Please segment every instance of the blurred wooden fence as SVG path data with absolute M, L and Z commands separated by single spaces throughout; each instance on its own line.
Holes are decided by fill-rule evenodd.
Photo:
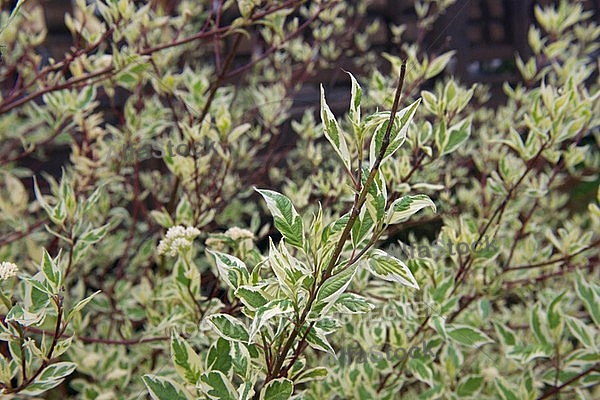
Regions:
M 435 25 L 433 30 L 425 38 L 426 47 L 431 51 L 457 50 L 456 62 L 452 72 L 464 82 L 481 82 L 496 85 L 506 80 L 511 81 L 519 79 L 513 66 L 515 51 L 525 56 L 529 54 L 527 39 L 528 28 L 533 21 L 533 9 L 536 4 L 546 5 L 560 2 L 556 0 L 457 0 Z M 50 56 L 59 60 L 71 45 L 71 37 L 64 24 L 64 14 L 71 11 L 70 0 L 37 0 L 44 6 L 48 36 L 45 46 Z M 407 25 L 406 40 L 414 40 L 417 34 L 414 0 L 370 0 L 368 11 L 367 20 L 378 18 L 390 23 Z M 384 51 L 395 53 L 395 46 L 391 43 L 389 31 L 383 25 L 373 38 L 374 45 Z M 596 11 L 595 19 L 600 15 L 600 0 L 570 0 L 582 3 L 586 9 Z M 318 82 L 327 81 L 329 73 L 323 72 L 324 76 L 317 75 L 313 80 Z M 246 51 L 251 52 L 251 45 Z

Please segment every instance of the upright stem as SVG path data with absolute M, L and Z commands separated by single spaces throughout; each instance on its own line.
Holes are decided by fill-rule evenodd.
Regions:
M 367 195 L 378 171 L 380 165 L 389 145 L 391 132 L 395 116 L 398 110 L 400 99 L 402 92 L 406 69 L 406 60 L 404 60 L 401 69 L 399 82 L 397 87 L 388 125 L 382 141 L 380 152 L 373 165 L 364 186 L 361 191 L 359 196 L 353 207 L 349 220 L 339 240 L 333 255 L 324 273 L 322 282 L 330 277 L 333 269 L 337 263 L 338 259 L 349 236 L 352 228 L 359 214 L 362 207 L 366 201 Z M 360 185 L 360 181 L 357 183 Z
M 276 357 L 276 361 L 272 369 L 267 376 L 264 384 L 266 384 L 271 380 L 281 376 L 282 372 L 286 372 L 288 368 L 282 370 L 283 364 L 287 355 L 301 331 L 304 324 L 319 291 L 324 282 L 332 276 L 332 272 L 338 262 L 344 246 L 350 235 L 353 226 L 366 200 L 369 189 L 372 184 L 379 169 L 380 165 L 389 145 L 391 132 L 395 116 L 398 110 L 404 82 L 406 69 L 406 60 L 404 60 L 402 66 L 388 125 L 384 135 L 381 148 L 377 158 L 372 167 L 369 175 L 363 187 L 358 186 L 357 188 L 360 192 L 353 205 L 351 214 L 332 256 L 326 268 L 323 272 L 322 277 L 319 284 L 315 278 L 315 280 L 307 302 L 299 319 L 282 349 Z M 303 336 L 306 337 L 312 328 L 312 324 L 305 329 L 307 329 Z M 360 181 L 356 184 L 360 186 Z

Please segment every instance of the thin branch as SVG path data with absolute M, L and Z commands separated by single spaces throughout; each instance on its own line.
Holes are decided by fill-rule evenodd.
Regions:
M 558 393 L 564 388 L 575 382 L 585 376 L 595 371 L 600 373 L 600 364 L 596 363 L 591 367 L 583 371 L 575 376 L 571 378 L 561 385 L 553 388 L 548 391 L 536 399 L 541 400 L 548 398 L 553 395 Z
M 512 271 L 521 270 L 531 269 L 536 268 L 543 267 L 554 264 L 567 261 L 580 254 L 592 249 L 596 249 L 600 243 L 600 239 L 594 242 L 588 246 L 574 253 L 555 259 L 537 263 L 508 267 L 504 269 L 503 273 Z

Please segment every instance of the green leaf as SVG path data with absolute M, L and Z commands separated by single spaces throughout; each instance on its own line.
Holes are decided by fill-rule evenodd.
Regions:
M 237 0 L 237 4 L 241 14 L 243 18 L 247 18 L 251 17 L 252 12 L 256 6 L 260 5 L 260 0 Z
M 582 300 L 586 309 L 589 313 L 596 326 L 600 328 L 600 307 L 597 305 L 600 304 L 600 298 L 598 286 L 586 281 L 584 277 L 579 273 L 576 280 L 576 289 L 578 297 Z
M 390 205 L 386 222 L 388 224 L 395 224 L 406 221 L 410 217 L 419 211 L 424 208 L 429 207 L 435 212 L 437 212 L 436 206 L 433 202 L 427 195 L 420 194 L 418 195 L 408 195 L 397 199 Z
M 103 192 L 104 188 L 104 184 L 100 183 L 97 183 L 97 187 L 96 188 L 85 201 L 83 210 L 85 214 L 86 213 L 92 210 L 92 207 L 96 205 L 96 204 L 99 200 Z
M 516 345 L 516 336 L 514 332 L 504 324 L 494 322 L 494 326 L 497 332 L 502 344 L 505 346 L 512 346 Z
M 56 292 L 62 283 L 62 272 L 56 262 L 51 258 L 46 249 L 43 249 L 41 267 L 41 269 L 46 279 L 52 287 Z
M 324 90 L 322 84 L 320 88 L 321 94 L 321 117 L 325 135 L 344 164 L 345 168 L 349 173 L 352 171 L 351 166 L 351 160 L 344 134 L 337 121 L 326 102 Z
M 434 387 L 434 380 L 432 368 L 427 365 L 420 359 L 416 358 L 411 358 L 408 363 L 408 367 L 410 370 L 419 381 L 427 383 L 430 387 Z
M 440 156 L 451 153 L 463 144 L 470 135 L 471 131 L 471 118 L 465 118 L 459 122 L 454 125 L 450 127 L 446 133 L 445 140 L 441 145 L 440 152 Z
M 255 315 L 251 328 L 250 333 L 249 342 L 251 342 L 254 336 L 265 323 L 274 317 L 283 315 L 288 313 L 293 312 L 292 304 L 289 300 L 285 299 L 275 299 L 263 306 L 258 308 Z
M 82 310 L 97 294 L 101 293 L 101 291 L 99 290 L 87 297 L 81 300 L 77 303 L 75 305 L 69 312 L 67 319 L 68 320 L 70 320 L 73 315 L 78 312 Z
M 367 260 L 369 269 L 372 274 L 387 281 L 396 282 L 400 283 L 406 286 L 414 288 L 418 290 L 419 286 L 407 265 L 400 260 L 379 249 L 374 249 L 369 255 Z
M 349 117 L 356 130 L 360 127 L 361 118 L 360 107 L 363 92 L 360 86 L 354 76 L 349 72 L 347 72 L 351 79 L 352 86 L 351 93 L 351 98 L 349 112 Z
M 57 342 L 52 355 L 53 355 L 54 358 L 58 357 L 66 352 L 70 347 L 73 341 L 74 336 L 72 336 L 65 339 L 59 340 Z
M 248 270 L 244 262 L 234 256 L 219 252 L 207 249 L 206 251 L 210 254 L 214 256 L 219 274 L 220 276 L 230 288 L 236 290 L 240 286 L 249 282 L 249 275 Z
M 352 314 L 362 314 L 367 312 L 375 308 L 375 306 L 369 303 L 366 298 L 356 294 L 352 293 L 342 293 L 335 304 L 336 309 L 343 313 Z
M 437 124 L 434 130 L 434 137 L 435 143 L 441 155 L 444 145 L 447 141 L 448 138 L 447 133 L 447 126 L 445 120 L 443 120 L 438 124 Z
M 562 333 L 564 322 L 562 315 L 562 310 L 556 310 L 559 306 L 561 300 L 567 292 L 565 290 L 563 293 L 555 297 L 549 306 L 547 314 L 548 325 L 550 329 L 553 333 L 555 338 L 559 338 Z
M 337 358 L 334 350 L 328 341 L 325 332 L 317 327 L 313 327 L 310 331 L 306 336 L 306 341 L 310 347 L 316 350 L 325 352 Z M 307 328 L 307 324 L 300 329 L 301 334 L 300 337 L 305 337 L 305 333 Z
M 52 210 L 52 212 L 49 216 L 52 221 L 56 224 L 58 225 L 62 225 L 66 219 L 67 215 L 67 210 L 65 204 L 65 202 L 61 199 L 60 199 L 57 204 Z
M 278 250 L 270 237 L 269 239 L 269 252 L 268 263 L 274 272 L 281 287 L 290 298 L 295 299 L 298 292 L 296 288 L 298 282 L 302 280 L 306 275 L 310 273 L 308 269 L 302 265 L 302 263 L 290 254 L 287 250 L 283 241 L 281 242 Z
M 294 387 L 293 382 L 288 379 L 284 378 L 279 378 L 270 381 L 264 386 L 260 393 L 260 400 L 286 400 L 290 398 L 293 393 L 293 389 Z
M 566 319 L 569 329 L 574 336 L 587 348 L 591 350 L 597 349 L 594 338 L 596 332 L 589 326 L 578 319 L 568 316 L 567 315 Z
M 127 67 L 128 71 L 136 75 L 139 75 L 144 72 L 151 67 L 150 63 L 148 61 L 148 56 L 141 56 L 136 54 L 128 55 L 130 54 L 125 54 L 128 58 L 130 62 Z
M 248 400 L 252 399 L 255 393 L 254 389 L 254 385 L 252 381 L 248 381 L 243 383 L 238 387 L 239 400 Z
M 270 190 L 254 189 L 263 196 L 269 210 L 274 218 L 274 222 L 276 227 L 283 236 L 288 244 L 302 249 L 304 241 L 304 233 L 302 220 L 293 205 L 290 199 L 284 195 Z
M 295 380 L 295 384 L 307 383 L 312 381 L 319 380 L 326 378 L 328 374 L 328 369 L 324 367 L 315 367 L 301 372 Z
M 62 175 L 60 183 L 60 198 L 62 202 L 64 202 L 66 214 L 73 217 L 77 205 L 75 193 L 72 186 L 70 184 L 65 171 L 63 167 L 62 171 Z
M 25 2 L 27 0 L 18 0 L 16 4 L 14 4 L 13 8 L 9 15 L 8 19 L 4 25 L 0 27 L 0 34 L 2 34 L 7 27 L 12 23 L 14 19 L 19 13 L 21 7 Z
M 18 303 L 10 309 L 5 318 L 6 322 L 14 321 L 23 326 L 29 326 L 36 325 L 40 324 L 43 320 L 46 314 L 43 310 L 35 313 L 30 312 L 24 309 Z
M 193 261 L 185 262 L 181 256 L 179 256 L 176 261 L 173 267 L 172 275 L 180 291 L 187 294 L 183 296 L 199 296 L 201 288 L 201 274 Z M 230 271 L 230 275 L 235 277 L 235 271 Z
M 247 348 L 246 345 L 239 342 L 232 342 L 231 345 L 232 345 L 230 355 L 231 353 L 231 359 L 234 371 L 236 374 L 242 377 L 248 377 L 251 370 L 251 357 Z M 239 393 L 239 387 L 238 390 Z
M 461 397 L 474 395 L 476 393 L 481 389 L 483 382 L 483 376 L 479 375 L 471 376 L 461 380 L 456 390 L 456 394 Z
M 194 219 L 193 210 L 191 206 L 189 201 L 183 196 L 176 209 L 176 219 L 175 223 L 178 225 L 194 226 Z
M 200 358 L 187 341 L 174 332 L 171 334 L 171 358 L 178 374 L 190 384 L 195 385 L 199 378 L 202 371 L 202 362 Z
M 23 282 L 27 282 L 29 284 L 24 285 L 24 297 L 23 306 L 30 312 L 35 314 L 43 310 L 49 303 L 53 291 L 47 287 L 48 285 L 42 273 L 38 273 L 32 277 L 22 277 Z M 43 279 L 43 283 L 38 281 L 37 279 Z
M 238 400 L 238 395 L 233 385 L 226 375 L 219 371 L 204 372 L 200 378 L 200 390 L 211 399 L 218 400 Z
M 343 292 L 347 289 L 356 273 L 358 265 L 356 262 L 355 264 L 330 277 L 323 282 L 317 294 L 309 319 L 320 319 L 335 303 Z
M 436 114 L 438 111 L 438 106 L 437 108 L 438 100 L 436 96 L 436 95 L 428 91 L 421 91 L 421 96 L 423 100 L 424 107 L 432 114 Z
M 117 76 L 117 82 L 123 86 L 124 88 L 128 88 L 133 85 L 137 83 L 138 79 L 136 76 L 128 72 L 123 72 Z
M 160 225 L 165 228 L 169 228 L 175 225 L 175 223 L 172 219 L 168 212 L 163 208 L 161 211 L 155 210 L 151 210 L 150 212 L 150 216 Z
M 175 382 L 170 379 L 149 374 L 142 376 L 142 379 L 148 390 L 153 400 L 189 400 L 190 396 Z
M 381 161 L 381 164 L 393 155 L 396 150 L 404 143 L 409 126 L 416 112 L 417 107 L 420 103 L 421 99 L 418 99 L 410 105 L 396 113 L 392 128 L 390 132 L 389 143 L 384 156 Z M 384 136 L 388 126 L 389 120 L 385 119 L 382 123 L 377 126 L 370 143 L 370 168 L 372 168 L 382 148 Z M 383 115 L 387 114 L 389 117 L 389 112 L 383 113 Z
M 96 86 L 94 85 L 88 85 L 87 88 L 80 92 L 78 96 L 77 97 L 77 107 L 78 109 L 82 109 L 86 108 L 95 97 L 96 93 Z
M 443 93 L 443 97 L 445 98 L 446 102 L 446 104 L 451 104 L 457 93 L 458 89 L 456 82 L 452 79 L 445 85 Z
M 248 342 L 249 338 L 249 334 L 245 326 L 239 321 L 233 317 L 227 314 L 213 314 L 207 320 L 212 324 L 216 331 L 223 339 L 231 341 L 239 341 Z
M 493 340 L 484 333 L 477 329 L 470 326 L 453 324 L 448 326 L 446 331 L 447 331 L 448 336 L 457 342 L 464 345 L 471 346 L 479 347 L 485 344 L 489 343 L 493 343 Z
M 507 387 L 503 379 L 499 378 L 496 378 L 494 382 L 497 390 L 497 394 L 500 395 L 501 400 L 519 400 L 519 398 L 516 393 L 512 388 Z
M 233 343 L 219 337 L 216 342 L 210 347 L 206 361 L 207 370 L 217 370 L 225 374 L 229 374 L 233 366 L 232 358 L 230 353 Z
M 87 244 L 92 244 L 97 242 L 104 238 L 107 232 L 110 223 L 109 223 L 97 228 L 86 231 L 81 237 L 77 238 L 77 242 L 83 242 Z
M 265 305 L 268 301 L 265 294 L 258 288 L 250 286 L 243 286 L 236 289 L 235 296 L 241 299 L 245 306 L 254 311 L 258 308 Z
M 351 239 L 354 247 L 359 247 L 361 243 L 369 239 L 375 225 L 371 212 L 369 212 L 368 208 L 363 208 L 351 229 Z M 373 199 L 370 195 L 370 199 Z
M 547 336 L 545 327 L 546 326 L 542 327 L 542 315 L 539 304 L 537 304 L 530 310 L 530 326 L 532 331 L 540 344 L 544 345 L 548 344 Z
M 53 290 L 48 283 L 48 282 L 43 273 L 40 271 L 31 277 L 27 276 L 23 276 L 21 279 L 26 282 L 32 285 L 32 287 L 50 296 L 55 294 Z
M 538 344 L 533 345 L 517 345 L 508 347 L 506 353 L 509 358 L 516 360 L 523 364 L 529 363 L 539 358 L 551 358 L 555 352 L 549 344 L 542 345 Z
M 387 202 L 387 189 L 385 179 L 382 173 L 378 170 L 373 181 L 373 182 L 369 188 L 365 205 L 371 217 L 372 221 L 381 221 L 384 216 Z M 363 179 L 363 184 L 366 184 L 368 177 L 369 171 L 365 169 L 362 175 Z
M 59 362 L 47 366 L 36 378 L 32 383 L 19 393 L 23 395 L 38 395 L 62 383 L 65 377 L 71 374 L 77 366 L 75 363 L 69 362 Z
M 335 221 L 331 222 L 323 231 L 322 236 L 322 241 L 328 246 L 335 247 L 344 229 L 348 222 L 350 215 L 348 212 L 341 217 Z
M 447 390 L 444 384 L 438 384 L 435 386 L 427 390 L 422 392 L 419 396 L 419 400 L 423 400 L 440 399 L 446 390 Z
M 428 67 L 425 75 L 425 79 L 429 79 L 437 75 L 442 72 L 456 52 L 454 49 L 438 56 L 433 60 L 431 62 Z

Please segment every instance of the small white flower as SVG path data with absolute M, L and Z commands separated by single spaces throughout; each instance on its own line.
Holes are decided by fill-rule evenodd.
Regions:
M 159 244 L 157 250 L 159 254 L 166 254 L 170 256 L 176 256 L 181 251 L 191 247 L 194 238 L 195 238 L 200 234 L 200 230 L 194 227 L 175 226 L 168 229 L 166 236 Z
M 232 240 L 236 241 L 242 239 L 253 239 L 254 235 L 251 231 L 237 227 L 232 227 L 225 232 L 225 235 L 229 236 Z
M 0 263 L 0 281 L 9 279 L 10 278 L 16 276 L 18 269 L 17 265 L 13 263 L 4 261 Z

